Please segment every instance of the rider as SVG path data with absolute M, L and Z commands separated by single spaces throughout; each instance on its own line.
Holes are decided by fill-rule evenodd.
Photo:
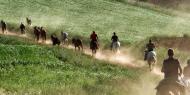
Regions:
M 90 46 L 92 46 L 92 44 L 96 43 L 97 46 L 96 46 L 98 49 L 98 37 L 96 33 L 95 32 L 94 30 L 90 36 L 91 42 L 90 41 Z
M 148 45 L 147 43 L 146 46 L 147 50 L 145 51 L 145 55 L 144 60 L 148 60 L 147 59 L 148 52 L 153 51 L 155 49 L 155 45 L 150 38 Z
M 164 77 L 167 78 L 171 78 L 175 80 L 178 80 L 178 75 L 182 75 L 182 69 L 178 60 L 179 59 L 176 59 L 172 56 L 174 56 L 174 52 L 173 49 L 169 49 L 168 52 L 168 54 L 169 58 L 165 60 L 164 59 L 162 70 L 160 70 L 164 73 Z
M 67 38 L 68 40 L 68 33 L 66 32 L 61 32 L 62 39 L 64 42 Z
M 114 31 L 112 38 L 111 39 L 112 41 L 111 46 L 111 50 L 115 41 L 116 42 L 119 41 L 118 37 Z
M 170 89 L 168 90 L 170 90 L 172 89 L 168 87 L 171 87 L 172 87 L 176 86 L 180 92 L 181 92 L 180 94 L 180 95 L 184 95 L 182 94 L 181 93 L 184 93 L 184 90 L 183 85 L 182 87 L 179 83 L 178 75 L 182 75 L 182 69 L 178 60 L 179 59 L 176 59 L 172 56 L 174 56 L 174 53 L 173 49 L 169 49 L 168 52 L 168 54 L 169 58 L 165 59 L 163 63 L 162 70 L 161 70 L 164 74 L 164 78 L 159 84 L 156 88 L 159 92 L 161 88 L 163 90 L 164 87 L 166 91 L 167 90 Z M 178 91 L 176 90 L 174 90 L 173 93 L 178 93 Z M 169 88 L 168 89 L 165 88 L 167 87 Z M 178 94 L 173 94 L 176 95 Z

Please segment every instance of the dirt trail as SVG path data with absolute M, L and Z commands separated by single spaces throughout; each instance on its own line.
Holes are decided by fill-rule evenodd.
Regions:
M 118 64 L 126 66 L 135 67 L 139 68 L 144 66 L 147 64 L 144 61 L 135 59 L 135 58 L 130 55 L 130 51 L 129 51 L 126 49 L 119 49 L 121 50 L 117 53 L 116 54 L 108 50 L 98 50 L 96 55 L 94 56 L 93 57 L 99 60 L 109 61 L 110 62 L 114 64 Z M 19 34 L 20 33 L 6 31 L 4 34 L 0 31 L 0 34 L 3 35 L 17 36 L 20 37 L 30 39 L 34 39 L 32 38 L 26 34 L 23 35 Z M 161 73 L 159 68 L 153 68 L 155 69 L 151 72 L 157 75 L 162 76 L 162 73 Z M 87 47 L 85 47 L 83 51 L 86 55 L 92 55 L 91 50 Z M 47 45 L 51 45 L 52 43 L 50 39 L 47 39 L 45 43 L 42 43 L 41 39 L 38 43 L 46 44 Z M 73 49 L 75 48 L 71 45 L 68 45 L 66 48 L 64 45 L 64 48 Z
M 130 56 L 129 53 L 130 52 L 124 53 L 122 53 L 127 51 L 123 49 L 121 49 L 119 53 L 116 54 L 111 52 L 111 51 L 102 50 L 98 50 L 97 54 L 93 57 L 99 60 L 101 60 L 108 61 L 114 64 L 118 64 L 125 65 L 133 67 L 140 67 L 144 66 L 144 62 L 140 61 L 137 62 L 137 60 Z M 5 31 L 7 32 L 3 34 L 1 32 L 0 34 L 5 35 L 16 36 L 24 38 L 33 39 L 31 38 L 26 34 L 22 35 L 14 32 Z M 92 55 L 91 52 L 91 50 L 86 47 L 85 47 L 83 51 L 86 55 Z M 51 45 L 52 43 L 50 39 L 49 39 L 44 43 L 42 43 L 42 41 L 37 42 L 39 43 L 45 44 L 47 45 Z M 73 49 L 75 48 L 71 45 L 70 45 L 66 47 L 64 46 L 66 48 Z M 136 64 L 136 63 L 140 63 L 141 64 Z

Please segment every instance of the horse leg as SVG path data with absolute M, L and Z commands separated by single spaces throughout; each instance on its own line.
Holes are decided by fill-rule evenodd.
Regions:
M 94 51 L 95 50 L 91 49 L 92 53 L 92 56 L 94 56 Z
M 5 30 L 3 27 L 2 30 L 3 35 Z
M 75 50 L 76 52 L 76 48 L 77 48 L 75 45 Z
M 95 55 L 97 51 L 97 50 L 96 48 L 94 51 Z
M 150 61 L 148 61 L 148 63 L 150 71 L 152 71 L 152 66 Z
M 83 45 L 81 43 L 81 48 L 83 52 Z

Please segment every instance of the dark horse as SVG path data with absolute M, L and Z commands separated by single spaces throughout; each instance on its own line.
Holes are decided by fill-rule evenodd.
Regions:
M 2 20 L 1 23 L 2 32 L 4 33 L 6 31 L 7 27 L 5 26 L 7 26 L 5 22 Z
M 39 27 L 35 26 L 34 29 L 34 34 L 36 41 L 39 41 L 40 35 L 40 31 Z
M 72 43 L 74 46 L 76 51 L 77 47 L 80 52 L 81 48 L 83 51 L 83 47 L 82 40 L 78 38 L 72 38 Z
M 60 41 L 56 35 L 54 34 L 51 35 L 51 40 L 53 45 L 60 45 L 61 42 Z
M 96 41 L 91 41 L 90 44 L 90 48 L 92 51 L 92 55 L 96 54 L 98 47 L 98 42 Z
M 42 40 L 42 42 L 45 42 L 46 40 L 46 31 L 42 26 L 40 29 L 40 33 Z

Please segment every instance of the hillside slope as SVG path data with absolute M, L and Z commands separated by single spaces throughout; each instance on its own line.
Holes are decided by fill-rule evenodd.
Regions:
M 49 33 L 56 32 L 60 32 L 61 30 L 66 31 L 73 35 L 77 35 L 82 36 L 87 39 L 92 30 L 97 31 L 99 35 L 101 40 L 106 41 L 110 40 L 110 36 L 112 35 L 112 32 L 117 32 L 119 36 L 121 41 L 126 43 L 126 42 L 130 43 L 132 42 L 141 40 L 153 35 L 183 35 L 183 33 L 188 33 L 190 25 L 189 24 L 190 19 L 188 18 L 174 16 L 163 13 L 146 8 L 130 5 L 132 4 L 119 2 L 112 0 L 47 0 L 16 0 L 10 0 L 8 1 L 4 0 L 0 0 L 0 14 L 1 12 L 0 18 L 6 20 L 10 25 L 10 29 L 14 29 L 18 30 L 18 26 L 20 22 L 25 22 L 25 17 L 31 17 L 34 25 L 45 26 L 48 30 Z
M 12 36 L 6 36 L 0 35 L 0 76 L 1 80 L 0 81 L 0 94 L 6 95 L 10 94 L 19 95 L 23 95 L 27 94 L 34 95 L 38 94 L 43 95 L 59 95 L 57 94 L 65 95 L 102 95 L 100 94 L 119 95 L 118 94 L 122 95 L 128 92 L 129 87 L 125 88 L 121 88 L 120 85 L 124 85 L 123 82 L 127 82 L 124 84 L 130 84 L 128 83 L 136 81 L 139 77 L 140 70 L 133 68 L 129 68 L 120 66 L 112 65 L 106 62 L 97 60 L 89 56 L 83 55 L 85 54 L 79 52 L 75 52 L 71 50 L 58 47 L 53 47 L 44 45 L 39 45 L 34 43 L 29 40 Z

